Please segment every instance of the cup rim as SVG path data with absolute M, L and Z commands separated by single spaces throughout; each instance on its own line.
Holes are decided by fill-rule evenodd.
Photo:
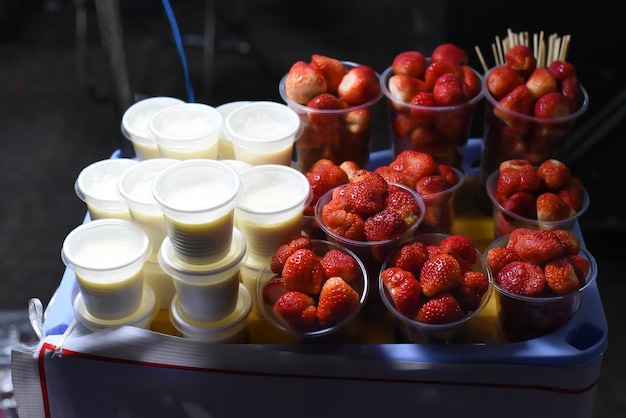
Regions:
M 551 118 L 541 118 L 522 114 L 514 112 L 503 106 L 492 96 L 487 87 L 487 81 L 488 75 L 497 67 L 493 67 L 487 71 L 482 78 L 483 89 L 484 95 L 489 104 L 508 116 L 512 116 L 523 121 L 545 124 L 556 124 L 573 121 L 579 118 L 587 109 L 589 105 L 589 98 L 588 93 L 582 84 L 578 84 L 583 96 L 583 101 L 579 108 L 574 112 L 566 116 Z
M 589 206 L 590 202 L 589 194 L 584 186 L 581 187 L 582 195 L 582 206 L 575 214 L 563 220 L 549 221 L 541 221 L 537 219 L 532 219 L 521 216 L 506 209 L 497 200 L 494 194 L 497 180 L 499 173 L 499 169 L 496 169 L 488 176 L 485 184 L 485 188 L 488 196 L 495 208 L 507 216 L 519 222 L 534 225 L 541 229 L 558 229 L 559 225 L 567 224 L 577 219 L 585 213 Z
M 285 89 L 285 84 L 288 72 L 284 74 L 279 83 L 279 93 L 284 102 L 288 104 L 288 106 L 297 110 L 297 113 L 313 113 L 327 115 L 343 114 L 364 108 L 368 108 L 373 106 L 382 98 L 383 94 L 382 89 L 376 97 L 364 103 L 358 105 L 350 106 L 344 109 L 318 109 L 309 107 L 298 103 L 288 98 Z M 361 64 L 350 61 L 340 61 L 344 66 L 352 68 L 366 64 Z M 380 74 L 375 71 L 377 79 L 380 80 Z
M 155 113 L 150 119 L 148 131 L 151 137 L 158 146 L 163 146 L 174 149 L 181 148 L 187 148 L 191 144 L 198 146 L 200 141 L 203 146 L 207 141 L 211 143 L 217 141 L 224 125 L 224 117 L 214 107 L 207 104 L 199 103 L 190 103 L 185 102 L 169 106 L 164 108 Z M 210 115 L 214 123 L 201 131 L 190 133 L 176 134 L 168 133 L 164 135 L 161 127 L 156 124 L 159 119 L 166 116 L 171 113 L 189 114 L 191 112 L 203 112 L 204 115 Z
M 479 78 L 481 82 L 481 89 L 476 95 L 466 102 L 455 105 L 435 106 L 422 106 L 402 101 L 393 96 L 388 88 L 388 80 L 393 74 L 392 66 L 390 66 L 385 69 L 380 78 L 380 82 L 381 90 L 389 101 L 393 102 L 396 106 L 403 106 L 410 109 L 430 111 L 447 112 L 455 111 L 457 110 L 474 106 L 485 96 L 485 83 L 482 75 L 472 67 L 468 66 Z
M 85 184 L 92 177 L 96 176 L 101 168 L 109 166 L 115 169 L 113 175 L 119 177 L 129 168 L 139 163 L 137 160 L 129 158 L 113 158 L 96 161 L 90 164 L 82 169 L 75 181 L 74 186 L 75 193 L 83 202 L 96 205 L 114 206 L 116 208 L 126 208 L 126 203 L 119 194 L 119 190 L 116 190 L 116 197 L 112 199 L 98 192 L 98 190 L 93 190 Z
M 150 135 L 147 124 L 144 132 L 138 129 L 130 123 L 130 119 L 134 117 L 139 112 L 147 108 L 155 107 L 155 111 L 153 111 L 151 116 L 166 107 L 186 103 L 182 100 L 174 97 L 166 96 L 153 96 L 137 101 L 127 108 L 122 117 L 121 126 L 121 132 L 128 140 L 142 144 L 156 144 Z
M 314 218 L 321 229 L 327 236 L 343 245 L 366 248 L 389 244 L 400 241 L 416 232 L 425 217 L 426 208 L 424 198 L 414 190 L 407 186 L 401 183 L 389 182 L 389 187 L 399 187 L 411 193 L 414 197 L 420 209 L 420 213 L 416 222 L 412 225 L 402 234 L 394 238 L 385 240 L 369 241 L 359 241 L 343 237 L 332 232 L 324 223 L 322 217 L 323 206 L 331 200 L 333 192 L 339 188 L 344 187 L 350 183 L 347 183 L 337 186 L 329 190 L 319 197 L 314 209 Z
M 580 295 L 596 281 L 598 271 L 597 262 L 591 253 L 586 248 L 581 247 L 579 254 L 589 261 L 589 271 L 585 277 L 585 282 L 584 286 L 580 287 L 578 291 L 563 295 L 547 296 L 541 296 L 537 297 L 521 295 L 513 293 L 502 288 L 496 283 L 496 274 L 491 274 L 491 283 L 496 291 L 510 298 L 530 303 L 552 303 L 567 300 Z M 485 264 L 488 251 L 492 248 L 505 246 L 510 237 L 510 233 L 497 238 L 488 245 L 483 253 L 483 257 Z
M 126 169 L 120 176 L 118 180 L 118 190 L 122 198 L 129 204 L 129 208 L 134 209 L 149 210 L 155 208 L 151 193 L 146 196 L 141 196 L 131 191 L 131 176 L 138 175 L 142 175 L 142 177 L 149 175 L 153 178 L 149 181 L 152 181 L 160 171 L 171 164 L 178 162 L 179 160 L 171 158 L 164 158 L 160 157 L 140 161 Z
M 274 326 L 279 329 L 292 335 L 300 337 L 318 337 L 330 334 L 336 331 L 355 319 L 365 304 L 369 293 L 369 280 L 367 270 L 363 262 L 353 251 L 338 243 L 327 240 L 315 239 L 311 239 L 315 251 L 315 246 L 325 246 L 326 250 L 333 249 L 337 249 L 349 255 L 355 259 L 361 271 L 362 281 L 362 286 L 358 308 L 340 322 L 331 326 L 308 332 L 303 332 L 291 329 L 284 323 L 277 318 L 273 313 L 269 311 L 269 306 L 265 304 L 262 298 L 262 292 L 264 284 L 274 275 L 270 268 L 269 263 L 263 265 L 258 271 L 255 289 L 256 299 L 257 305 L 261 314 Z

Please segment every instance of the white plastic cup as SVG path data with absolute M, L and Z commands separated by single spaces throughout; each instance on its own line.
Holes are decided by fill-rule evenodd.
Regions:
M 82 169 L 77 178 L 74 186 L 76 194 L 82 201 L 86 203 L 91 220 L 110 218 L 114 218 L 130 220 L 130 215 L 126 201 L 121 196 L 118 189 L 118 182 L 119 178 L 125 170 L 138 163 L 137 160 L 126 158 L 113 158 L 94 162 Z
M 219 139 L 218 154 L 218 158 L 222 160 L 235 160 L 234 148 L 232 143 L 226 134 L 224 126 L 223 127 Z M 216 107 L 216 109 L 222 116 L 225 121 L 229 114 L 235 109 L 245 104 L 251 103 L 251 101 L 235 101 L 231 102 L 225 103 Z
M 156 260 L 148 259 L 144 264 L 144 287 L 149 286 L 154 292 L 160 309 L 169 309 L 173 297 L 176 293 L 173 278 L 166 272 L 162 268 L 158 262 L 158 257 Z
M 130 106 L 123 114 L 121 125 L 121 130 L 123 134 L 128 140 L 132 142 L 136 156 L 138 161 L 159 157 L 158 145 L 149 133 L 149 122 L 152 116 L 159 111 L 167 107 L 185 103 L 184 101 L 176 98 L 163 96 L 144 98 Z
M 300 134 L 300 118 L 296 112 L 284 104 L 268 101 L 256 101 L 238 107 L 230 112 L 225 121 L 225 131 L 233 146 L 235 159 L 247 162 L 253 165 L 270 164 L 291 165 L 294 144 Z
M 222 259 L 230 251 L 234 225 L 234 208 L 242 186 L 239 175 L 234 169 L 218 160 L 200 159 L 178 161 L 164 169 L 153 179 L 152 190 L 153 198 L 158 208 L 163 212 L 168 236 L 179 257 L 191 263 L 211 263 Z
M 310 184 L 303 173 L 289 166 L 274 164 L 256 165 L 239 173 L 242 185 L 240 195 L 235 210 L 235 223 L 247 241 L 250 260 L 262 262 L 269 259 L 281 243 L 301 233 L 303 212 L 312 197 Z
M 93 317 L 105 320 L 117 320 L 128 317 L 137 311 L 141 305 L 144 284 L 143 275 L 143 267 L 151 252 L 151 246 L 147 233 L 130 221 L 118 219 L 101 219 L 82 224 L 68 234 L 63 242 L 61 257 L 65 265 L 73 270 L 76 276 L 79 290 L 86 309 Z
M 246 243 L 240 232 L 236 228 L 233 232 L 232 244 L 228 254 L 220 260 L 209 264 L 190 264 L 180 258 L 172 245 L 169 238 L 165 239 L 160 249 L 158 261 L 163 270 L 172 277 L 176 291 L 176 295 L 185 316 L 197 321 L 218 321 L 230 315 L 236 307 L 240 280 L 240 267 L 246 256 Z
M 223 119 L 221 115 L 214 107 L 199 103 L 186 103 L 168 107 L 154 114 L 149 123 L 149 131 L 158 146 L 160 156 L 164 158 L 172 158 L 181 160 L 198 158 L 217 159 L 218 155 L 218 139 L 223 126 Z
M 130 219 L 143 229 L 148 235 L 152 245 L 151 259 L 156 261 L 161 243 L 167 234 L 163 213 L 155 204 L 152 194 L 152 184 L 155 177 L 165 168 L 179 161 L 179 160 L 163 158 L 154 158 L 141 161 L 124 171 L 121 175 L 118 181 L 118 185 L 119 193 L 126 202 L 130 215 Z

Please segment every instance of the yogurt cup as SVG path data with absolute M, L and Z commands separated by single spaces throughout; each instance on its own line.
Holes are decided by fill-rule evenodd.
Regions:
M 132 142 L 136 156 L 138 161 L 159 157 L 158 145 L 150 135 L 149 130 L 149 122 L 152 116 L 159 111 L 167 107 L 185 103 L 184 101 L 176 98 L 163 96 L 144 98 L 130 106 L 123 114 L 121 125 L 121 130 L 123 134 L 128 140 Z
M 194 264 L 206 264 L 218 261 L 225 257 L 230 251 L 234 224 L 234 208 L 242 186 L 239 175 L 234 169 L 218 160 L 200 159 L 191 159 L 177 162 L 167 167 L 156 176 L 152 185 L 152 194 L 156 205 L 163 213 L 168 236 L 179 257 L 186 262 Z
M 91 220 L 110 218 L 114 218 L 130 220 L 130 215 L 127 204 L 120 194 L 118 188 L 118 179 L 126 170 L 139 162 L 136 160 L 125 158 L 113 158 L 111 159 L 101 160 L 90 164 L 82 169 L 75 182 L 74 187 L 76 195 L 86 204 Z
M 221 115 L 214 107 L 199 103 L 185 103 L 179 105 L 171 106 L 161 110 L 154 114 L 149 123 L 149 131 L 158 146 L 160 157 L 179 159 L 181 160 L 198 158 L 217 159 L 218 155 L 218 139 L 223 126 L 223 119 Z
M 245 343 L 248 339 L 248 323 L 247 319 L 250 313 L 252 304 L 252 299 L 250 294 L 244 286 L 240 284 L 238 290 L 237 304 L 234 310 L 226 317 L 216 321 L 197 321 L 191 318 L 187 317 L 181 307 L 178 296 L 174 296 L 169 313 L 171 322 L 179 336 L 202 342 L 215 343 Z
M 96 317 L 90 314 L 85 305 L 81 293 L 77 294 L 74 300 L 73 307 L 74 316 L 80 324 L 89 330 L 94 332 L 109 328 L 124 326 L 133 326 L 145 329 L 150 329 L 151 323 L 158 313 L 160 304 L 154 292 L 150 286 L 144 285 L 141 303 L 137 310 L 126 317 L 118 319 L 107 320 Z
M 240 280 L 240 267 L 245 258 L 247 250 L 246 243 L 241 233 L 236 228 L 233 232 L 232 244 L 228 254 L 217 262 L 206 264 L 189 264 L 178 256 L 168 237 L 163 241 L 159 254 L 159 264 L 165 272 L 173 278 L 177 299 L 181 310 L 187 317 L 197 321 L 218 321 L 230 315 L 236 307 Z
M 63 242 L 61 257 L 65 265 L 73 270 L 76 276 L 79 290 L 87 312 L 94 317 L 103 320 L 121 320 L 136 312 L 141 306 L 144 286 L 143 267 L 151 251 L 151 247 L 147 233 L 130 221 L 117 219 L 101 219 L 82 224 L 68 234 Z
M 148 259 L 144 264 L 144 286 L 150 286 L 156 296 L 160 309 L 169 309 L 171 301 L 176 292 L 173 279 L 159 264 L 157 259 Z
M 224 121 L 226 135 L 233 145 L 235 159 L 247 162 L 253 165 L 272 164 L 291 165 L 294 144 L 300 134 L 300 120 L 297 113 L 286 105 L 280 103 L 268 101 L 256 101 L 238 107 L 231 112 Z
M 234 160 L 235 158 L 234 150 L 232 142 L 226 134 L 224 126 L 219 136 L 218 154 L 218 158 L 222 160 Z M 251 103 L 251 101 L 235 101 L 226 103 L 225 103 L 216 107 L 216 109 L 222 116 L 225 121 L 228 115 L 235 109 L 245 104 Z

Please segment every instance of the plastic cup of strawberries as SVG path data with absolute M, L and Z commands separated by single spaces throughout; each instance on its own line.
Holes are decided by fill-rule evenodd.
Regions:
M 293 343 L 330 342 L 350 342 L 358 332 L 357 318 L 368 296 L 368 276 L 365 267 L 361 261 L 353 252 L 337 243 L 301 236 L 288 241 L 278 248 L 269 265 L 264 266 L 259 273 L 256 288 L 256 295 L 258 311 L 270 324 L 284 333 Z
M 534 167 L 528 160 L 514 159 L 504 161 L 500 164 L 500 168 L 491 173 L 487 179 L 485 189 L 493 208 L 494 235 L 496 238 L 507 234 L 518 228 L 550 230 L 561 229 L 572 230 L 581 216 L 585 213 L 589 206 L 590 200 L 588 193 L 578 178 L 572 174 L 567 166 L 559 160 L 549 159 Z M 557 175 L 558 170 L 563 172 Z
M 403 341 L 425 344 L 456 343 L 483 343 L 489 339 L 487 322 L 479 320 L 481 314 L 489 302 L 492 293 L 491 273 L 480 253 L 470 239 L 462 235 L 435 233 L 425 233 L 398 245 L 389 255 L 381 267 L 378 279 L 379 293 L 388 311 L 399 320 L 401 327 L 400 334 Z
M 568 230 L 535 230 L 520 228 L 508 234 L 498 238 L 488 245 L 483 254 L 484 261 L 492 271 L 494 294 L 498 319 L 500 339 L 504 342 L 518 342 L 540 337 L 557 330 L 570 320 L 578 310 L 583 294 L 597 279 L 597 265 L 595 259 L 585 248 L 581 248 L 581 242 L 573 232 Z
M 371 148 L 375 107 L 382 97 L 379 84 L 379 74 L 370 66 L 321 55 L 314 53 L 309 61 L 296 61 L 279 82 L 279 92 L 284 102 L 300 116 L 302 133 L 295 144 L 297 164 L 302 172 L 308 171 L 314 163 L 321 159 L 328 159 L 337 164 L 350 160 L 362 166 L 368 164 Z

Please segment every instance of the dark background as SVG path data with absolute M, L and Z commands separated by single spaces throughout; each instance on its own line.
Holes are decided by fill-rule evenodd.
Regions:
M 597 397 L 595 418 L 623 416 L 626 410 L 624 362 L 620 352 L 626 346 L 619 321 L 625 315 L 623 269 L 618 260 L 625 247 L 621 242 L 626 226 L 624 210 L 618 205 L 624 194 L 621 147 L 626 130 L 626 79 L 621 62 L 626 40 L 622 33 L 626 2 L 530 1 L 519 2 L 450 0 L 373 2 L 324 0 L 298 6 L 288 0 L 205 2 L 197 0 L 171 1 L 183 40 L 195 101 L 215 105 L 237 100 L 280 100 L 277 84 L 292 63 L 316 53 L 367 64 L 382 73 L 397 53 L 413 48 L 428 53 L 439 43 L 452 42 L 468 51 L 473 68 L 482 69 L 473 48 L 478 45 L 489 62 L 495 36 L 505 37 L 508 30 L 573 36 L 567 59 L 577 66 L 579 79 L 589 93 L 590 107 L 577 123 L 562 158 L 583 181 L 591 197 L 590 209 L 579 221 L 587 247 L 597 259 L 599 267 L 598 283 L 609 325 L 610 336 Z M 121 115 L 130 100 L 159 95 L 188 99 L 183 69 L 161 1 L 120 1 L 124 65 L 110 66 L 107 40 L 92 1 L 1 0 L 0 5 L 0 237 L 0 310 L 24 310 L 31 296 L 40 298 L 45 306 L 56 289 L 64 269 L 60 256 L 61 243 L 69 231 L 82 222 L 86 207 L 74 193 L 73 184 L 80 170 L 94 161 L 107 158 L 118 148 L 133 152 L 120 130 Z M 374 138 L 374 150 L 389 148 L 386 115 L 380 111 Z M 473 136 L 481 137 L 481 108 L 472 129 Z M 129 80 L 125 90 L 116 83 L 121 74 Z M 207 34 L 214 34 L 214 41 L 204 44 Z

